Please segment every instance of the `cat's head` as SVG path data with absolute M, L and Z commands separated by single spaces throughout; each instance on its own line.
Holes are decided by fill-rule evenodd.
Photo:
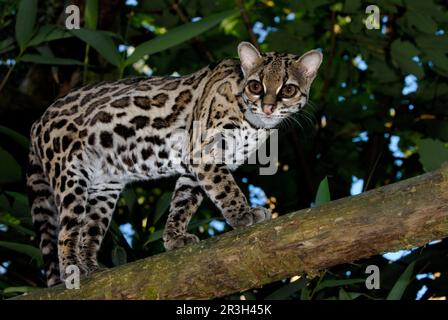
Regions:
M 290 54 L 268 53 L 262 54 L 251 44 L 247 42 L 241 42 L 238 47 L 238 52 L 244 77 L 243 85 L 241 95 L 247 107 L 245 115 L 247 121 L 260 128 L 273 128 L 285 118 L 298 111 L 307 103 L 310 86 L 316 75 L 319 67 L 322 61 L 323 56 L 321 52 L 317 50 L 312 50 L 300 56 Z

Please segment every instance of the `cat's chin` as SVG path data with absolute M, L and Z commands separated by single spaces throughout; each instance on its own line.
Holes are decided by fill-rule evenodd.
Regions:
M 266 128 L 264 129 L 269 129 L 274 128 L 280 123 L 282 119 L 277 117 L 275 118 L 270 117 L 256 114 L 250 111 L 246 111 L 245 114 L 245 119 L 254 126 L 261 129 Z

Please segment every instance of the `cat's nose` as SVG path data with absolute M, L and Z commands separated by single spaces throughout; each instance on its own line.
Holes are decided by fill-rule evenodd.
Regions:
M 267 115 L 271 115 L 275 110 L 275 105 L 271 104 L 264 104 L 262 108 L 263 112 Z

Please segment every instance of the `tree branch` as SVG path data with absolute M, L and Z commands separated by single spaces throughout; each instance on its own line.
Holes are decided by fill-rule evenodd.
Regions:
M 82 281 L 80 290 L 67 290 L 62 286 L 40 290 L 18 298 L 29 299 L 209 299 L 258 287 L 271 282 L 304 273 L 314 275 L 319 270 L 389 251 L 420 246 L 430 241 L 448 236 L 448 164 L 439 170 L 370 191 L 357 196 L 337 200 L 316 208 L 303 210 L 282 216 L 276 219 L 241 230 L 237 230 L 181 249 L 151 257 L 99 273 Z

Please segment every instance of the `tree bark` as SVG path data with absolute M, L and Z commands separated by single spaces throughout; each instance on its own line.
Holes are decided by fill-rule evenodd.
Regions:
M 334 201 L 316 208 L 302 210 L 285 215 L 271 221 L 240 230 L 235 230 L 192 246 L 154 256 L 96 274 L 82 281 L 80 290 L 69 290 L 62 286 L 40 290 L 17 298 L 22 299 L 210 299 L 253 288 L 278 280 L 300 274 L 313 274 L 322 269 L 389 251 L 420 246 L 448 235 L 448 164 L 439 170 L 350 197 Z

